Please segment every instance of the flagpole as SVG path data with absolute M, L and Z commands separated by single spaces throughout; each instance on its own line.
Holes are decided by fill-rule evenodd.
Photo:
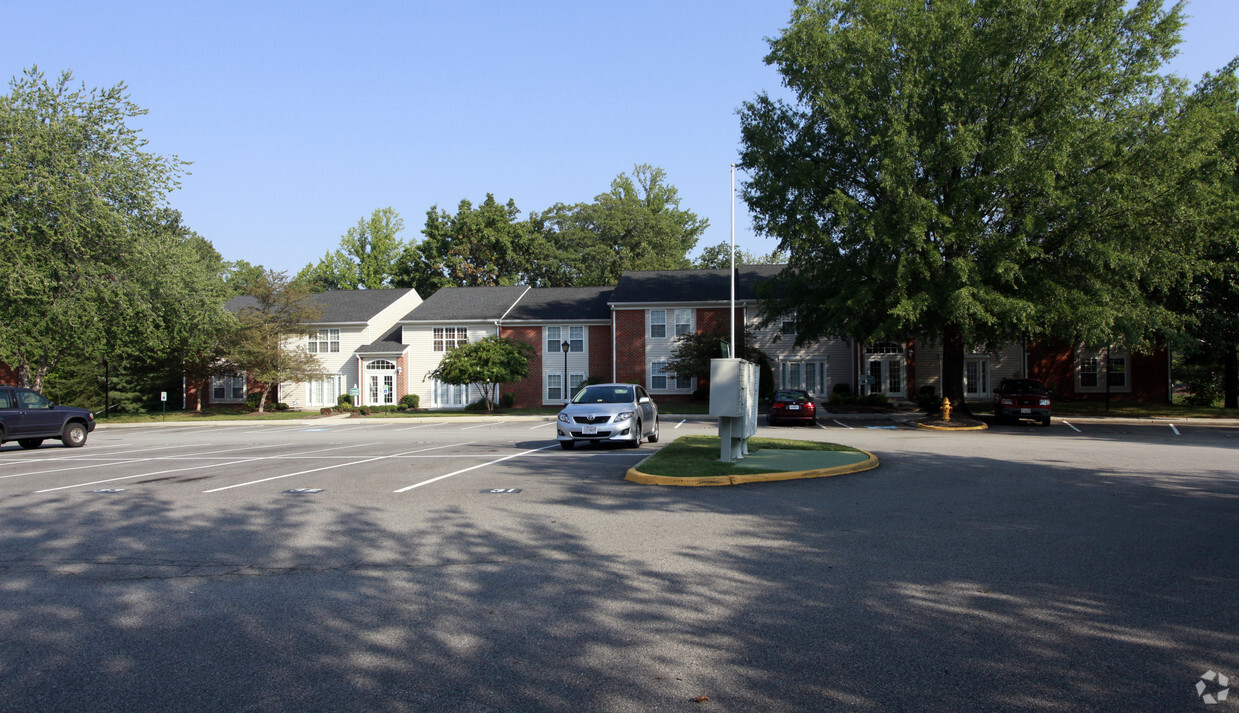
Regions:
M 735 336 L 735 187 L 735 164 L 733 163 L 730 170 L 731 176 L 731 214 L 730 289 L 730 332 L 729 351 L 732 358 L 737 356 Z

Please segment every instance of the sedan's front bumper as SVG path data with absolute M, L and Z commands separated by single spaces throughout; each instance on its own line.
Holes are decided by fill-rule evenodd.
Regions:
M 638 439 L 635 419 L 630 418 L 622 421 L 592 424 L 566 423 L 562 421 L 557 422 L 557 441 L 608 442 L 631 442 Z

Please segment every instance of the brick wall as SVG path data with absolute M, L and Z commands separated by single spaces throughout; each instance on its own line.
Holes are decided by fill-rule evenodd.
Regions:
M 615 321 L 615 340 L 616 382 L 646 384 L 645 345 L 645 310 L 618 310 L 612 313 Z
M 600 379 L 605 382 L 610 382 L 612 375 L 611 328 L 605 325 L 588 326 L 589 360 L 588 377 Z
M 6 363 L 0 362 L 0 384 L 11 385 L 18 385 L 18 380 L 17 375 L 13 369 Z
M 515 339 L 529 344 L 535 350 L 529 361 L 529 376 L 522 380 L 501 386 L 501 393 L 512 393 L 516 398 L 514 406 L 520 408 L 534 408 L 542 405 L 542 368 L 543 361 L 542 328 L 538 326 L 521 326 L 517 327 L 501 327 L 500 333 L 502 337 Z
M 1031 345 L 1029 349 L 1029 376 L 1041 380 L 1059 397 L 1083 400 L 1106 400 L 1106 391 L 1080 393 L 1075 392 L 1075 379 L 1076 357 L 1075 350 L 1060 340 L 1048 340 Z M 1110 398 L 1116 401 L 1127 400 L 1162 403 L 1169 401 L 1168 382 L 1167 352 L 1163 347 L 1146 354 L 1137 353 L 1130 356 L 1129 373 L 1130 391 L 1110 392 Z

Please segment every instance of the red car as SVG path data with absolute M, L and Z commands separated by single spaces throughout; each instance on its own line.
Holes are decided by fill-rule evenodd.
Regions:
M 781 389 L 776 391 L 767 413 L 767 420 L 770 427 L 782 422 L 806 422 L 811 425 L 816 424 L 816 405 L 805 390 Z
M 1049 426 L 1051 422 L 1051 392 L 1047 390 L 1041 381 L 1034 379 L 1020 378 L 1018 379 L 1004 379 L 994 395 L 994 412 L 996 421 L 1000 422 L 1027 419 L 1039 420 L 1043 426 Z

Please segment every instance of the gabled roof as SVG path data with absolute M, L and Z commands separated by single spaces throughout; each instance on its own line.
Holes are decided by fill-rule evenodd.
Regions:
M 568 321 L 610 321 L 610 311 L 609 302 L 613 288 L 608 287 L 554 287 L 530 289 L 504 317 L 504 322 L 524 321 L 539 322 Z
M 731 286 L 728 269 L 697 270 L 627 271 L 623 273 L 610 298 L 610 304 L 638 303 L 642 304 L 663 303 L 725 302 L 731 298 Z M 755 285 L 778 274 L 784 265 L 756 265 L 736 267 L 736 300 L 756 300 Z
M 365 323 L 398 300 L 413 291 L 411 287 L 402 289 L 350 290 L 339 290 L 311 294 L 309 298 L 310 303 L 321 309 L 321 315 L 313 324 L 338 323 Z M 245 307 L 257 308 L 257 299 L 247 295 L 234 298 L 225 303 L 225 308 L 235 313 Z
M 363 354 L 399 354 L 404 352 L 410 346 L 399 341 L 384 340 L 379 341 L 357 348 L 354 353 Z
M 531 288 L 527 286 L 501 286 L 497 287 L 449 287 L 440 289 L 402 319 L 403 322 L 494 321 L 503 317 Z

